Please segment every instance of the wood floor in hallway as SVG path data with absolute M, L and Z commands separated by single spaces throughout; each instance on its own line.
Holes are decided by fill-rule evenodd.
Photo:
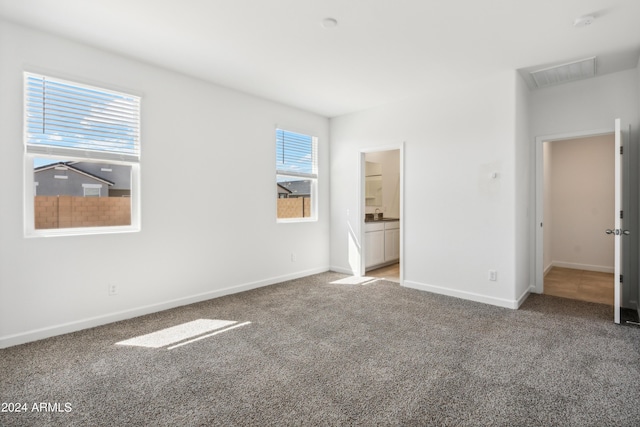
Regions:
M 613 306 L 614 298 L 614 282 L 612 273 L 606 273 L 573 269 L 557 267 L 553 267 L 546 275 L 544 279 L 544 294 L 578 300 L 607 304 Z
M 372 277 L 383 278 L 390 281 L 400 283 L 400 277 L 399 262 L 394 264 L 366 272 L 365 276 Z

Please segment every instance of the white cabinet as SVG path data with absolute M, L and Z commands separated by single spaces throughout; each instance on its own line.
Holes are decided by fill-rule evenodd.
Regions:
M 399 260 L 400 254 L 400 228 L 399 221 L 390 221 L 386 222 L 365 223 L 365 268 L 367 268 Z
M 385 229 L 385 240 L 384 244 L 385 262 L 388 262 L 398 260 L 400 257 L 400 245 L 399 247 L 400 235 L 399 222 L 392 222 L 384 225 L 395 224 L 397 227 L 389 229 Z
M 365 224 L 365 267 L 368 268 L 368 267 L 384 263 L 384 257 L 385 253 L 384 248 L 384 240 L 385 236 L 384 225 L 383 223 L 378 223 L 372 224 Z

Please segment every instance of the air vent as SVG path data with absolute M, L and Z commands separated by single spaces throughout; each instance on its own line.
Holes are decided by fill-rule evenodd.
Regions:
M 530 73 L 537 87 L 540 88 L 596 76 L 596 57 L 593 57 L 585 59 L 561 65 L 534 71 Z

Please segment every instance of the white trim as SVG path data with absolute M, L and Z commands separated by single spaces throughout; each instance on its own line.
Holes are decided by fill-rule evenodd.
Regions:
M 111 313 L 99 316 L 92 317 L 77 321 L 64 323 L 52 326 L 36 329 L 21 333 L 0 337 L 0 349 L 77 331 L 107 324 L 186 305 L 241 292 L 321 273 L 328 271 L 328 266 L 312 269 L 275 277 L 268 279 L 236 285 L 208 292 L 201 293 L 190 296 Z
M 548 268 L 548 270 L 554 267 L 566 268 L 580 270 L 599 272 L 608 273 L 614 273 L 614 267 L 595 265 L 584 264 L 567 262 L 557 261 L 554 260 Z
M 544 241 L 544 231 L 540 224 L 544 224 L 544 208 L 543 204 L 544 192 L 543 143 L 546 142 L 580 138 L 611 134 L 615 133 L 615 128 L 609 128 L 580 131 L 568 132 L 538 136 L 535 139 L 535 148 L 536 152 L 535 163 L 535 217 L 534 221 L 535 233 L 535 263 L 534 274 L 535 292 L 542 294 L 544 287 L 544 259 L 543 255 Z
M 519 309 L 521 306 L 526 300 L 532 291 L 533 286 L 531 286 L 525 290 L 519 298 L 517 298 L 516 303 L 516 309 Z
M 331 266 L 330 268 L 330 272 L 331 271 L 344 274 L 356 276 L 357 274 L 357 272 L 350 269 L 337 266 Z
M 411 281 L 404 281 L 402 286 L 423 291 L 439 294 L 492 305 L 510 309 L 517 309 L 524 301 L 529 294 L 529 288 L 516 300 L 512 300 L 501 298 L 492 297 L 480 294 L 432 285 L 425 284 Z
M 124 95 L 131 95 L 143 98 L 145 93 L 139 90 L 127 87 L 116 85 L 111 82 L 96 80 L 79 75 L 71 74 L 56 68 L 43 67 L 39 65 L 31 64 L 28 63 L 23 66 L 24 72 L 34 75 L 43 75 L 60 80 L 80 85 L 91 88 L 96 87 L 104 89 Z
M 97 193 L 97 197 L 101 197 L 101 193 L 102 185 L 100 184 L 86 184 L 82 183 L 83 191 L 83 196 L 86 197 L 95 197 L 95 195 L 92 195 L 88 196 L 87 194 L 87 190 L 98 190 Z
M 124 165 L 131 167 L 131 195 L 130 199 L 131 207 L 131 224 L 127 226 L 79 227 L 72 228 L 50 229 L 35 229 L 34 195 L 36 194 L 34 183 L 33 162 L 35 158 L 43 158 L 39 156 L 25 152 L 23 165 L 24 169 L 23 175 L 24 179 L 23 183 L 24 187 L 23 194 L 23 234 L 25 238 L 32 238 L 49 237 L 123 233 L 136 232 L 141 231 L 141 196 L 140 191 L 141 169 L 140 163 L 116 162 L 117 161 L 83 160 L 97 163 L 110 163 Z M 66 158 L 66 160 L 74 160 L 83 161 L 82 159 L 72 158 Z M 26 191 L 29 187 L 32 191 Z
M 91 227 L 82 227 L 51 229 L 34 229 L 24 234 L 26 238 L 57 237 L 86 235 L 107 234 L 115 234 L 137 232 L 141 230 L 140 226 L 132 226 L 113 226 Z M 132 212 L 133 210 L 133 204 L 132 206 Z

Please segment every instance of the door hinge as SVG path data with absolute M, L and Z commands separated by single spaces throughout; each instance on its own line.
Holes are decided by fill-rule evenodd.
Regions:
M 620 210 L 620 219 L 623 219 L 623 210 Z
M 620 277 L 620 281 L 619 279 L 620 283 L 623 283 L 623 276 L 621 273 Z
M 623 152 L 623 146 L 620 146 L 620 153 L 622 156 Z

